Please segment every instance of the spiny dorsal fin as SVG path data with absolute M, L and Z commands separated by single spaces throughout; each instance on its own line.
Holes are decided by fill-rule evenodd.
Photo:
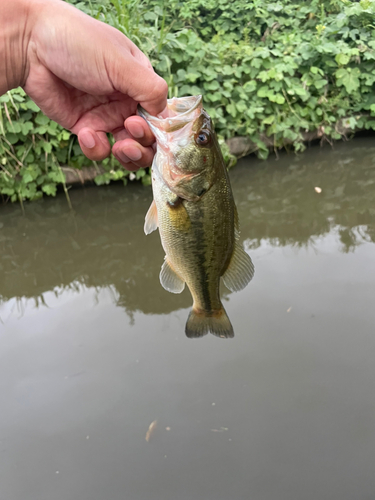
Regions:
M 185 287 L 185 283 L 176 273 L 171 266 L 166 257 L 161 269 L 160 276 L 160 281 L 165 290 L 174 293 L 181 293 Z
M 254 266 L 250 257 L 244 250 L 239 242 L 237 240 L 235 243 L 234 251 L 227 269 L 223 276 L 224 284 L 232 291 L 239 291 L 246 287 L 253 277 L 254 273 Z
M 154 200 L 153 200 L 145 217 L 144 231 L 147 236 L 149 234 L 158 228 L 158 221 L 157 210 L 156 205 Z

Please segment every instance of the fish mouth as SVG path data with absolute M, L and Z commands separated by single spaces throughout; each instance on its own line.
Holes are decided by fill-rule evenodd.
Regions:
M 200 113 L 202 109 L 202 95 L 195 96 L 168 99 L 166 108 L 162 113 L 157 116 L 150 115 L 145 109 L 138 105 L 137 111 L 138 115 L 145 119 L 154 133 L 155 133 L 155 129 L 163 132 L 170 133 L 178 130 L 182 128 L 187 124 L 192 122 Z

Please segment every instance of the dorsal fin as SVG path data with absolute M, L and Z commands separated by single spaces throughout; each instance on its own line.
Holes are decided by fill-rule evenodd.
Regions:
M 157 210 L 155 202 L 155 200 L 153 200 L 145 217 L 144 231 L 147 236 L 149 234 L 158 228 L 158 219 Z
M 241 244 L 237 241 L 235 241 L 234 250 L 228 267 L 223 276 L 224 284 L 232 291 L 239 291 L 246 287 L 253 277 L 254 273 L 254 266 L 250 257 L 244 250 Z

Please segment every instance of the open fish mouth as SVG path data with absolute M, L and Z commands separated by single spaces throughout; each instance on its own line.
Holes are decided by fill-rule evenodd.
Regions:
M 153 116 L 151 115 L 139 105 L 137 111 L 139 115 L 147 121 L 158 142 L 162 139 L 165 133 L 170 133 L 175 132 L 181 129 L 186 125 L 194 122 L 196 118 L 200 115 L 203 109 L 201 95 L 192 96 L 177 98 L 172 98 L 167 100 L 167 106 L 163 112 L 157 116 Z
M 167 119 L 172 119 L 173 123 L 177 118 L 182 119 L 187 119 L 192 112 L 202 105 L 202 98 L 201 94 L 196 96 L 190 96 L 178 98 L 175 97 L 167 100 L 167 105 L 164 111 L 156 117 L 149 114 L 145 109 L 138 105 L 138 111 L 139 115 L 146 119 L 156 123 L 163 122 Z
M 180 160 L 183 152 L 186 157 L 186 151 L 195 146 L 195 134 L 201 120 L 202 115 L 205 114 L 203 107 L 201 95 L 168 99 L 166 108 L 159 116 L 152 116 L 140 106 L 138 106 L 138 114 L 146 121 L 155 137 L 157 145 L 157 150 L 152 166 L 153 172 L 161 177 L 163 181 L 173 193 L 184 199 L 200 199 L 195 194 L 193 198 L 181 187 L 181 182 L 186 183 L 201 174 L 194 170 L 191 166 L 189 162 Z

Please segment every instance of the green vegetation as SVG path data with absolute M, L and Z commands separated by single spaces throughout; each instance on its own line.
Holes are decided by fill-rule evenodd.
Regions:
M 264 141 L 265 136 L 272 138 L 275 151 L 291 143 L 297 152 L 303 149 L 303 132 L 319 130 L 322 137 L 328 141 L 340 139 L 347 130 L 375 129 L 375 26 L 374 22 L 375 0 L 350 1 L 346 0 L 277 0 L 273 1 L 255 0 L 188 0 L 183 2 L 175 0 L 104 0 L 100 2 L 71 2 L 87 13 L 116 27 L 128 36 L 147 54 L 156 70 L 170 85 L 170 97 L 202 93 L 208 111 L 214 120 L 217 131 L 223 140 L 237 135 L 250 137 L 256 146 L 258 157 L 266 158 L 269 150 Z M 21 90 L 17 89 L 0 98 L 0 192 L 5 200 L 37 199 L 44 194 L 54 195 L 63 178 L 61 165 L 79 168 L 91 164 L 82 154 L 75 138 L 44 116 Z M 112 157 L 104 162 L 105 173 L 96 178 L 96 184 L 102 184 L 121 179 L 126 183 L 128 175 Z M 149 183 L 149 174 L 142 169 L 136 174 L 145 184 Z

